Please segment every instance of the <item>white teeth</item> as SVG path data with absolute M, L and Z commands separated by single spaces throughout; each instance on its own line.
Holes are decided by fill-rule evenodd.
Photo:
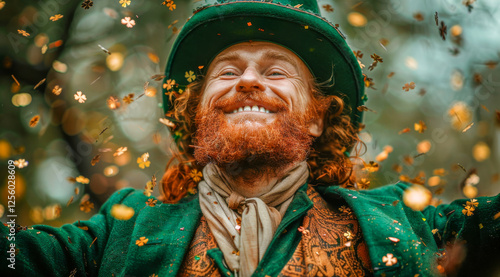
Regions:
M 256 105 L 252 107 L 249 106 L 241 107 L 232 111 L 232 113 L 237 113 L 247 111 L 257 112 L 266 113 L 270 113 L 270 111 L 269 110 L 264 108 L 265 107 L 260 107 L 260 108 Z

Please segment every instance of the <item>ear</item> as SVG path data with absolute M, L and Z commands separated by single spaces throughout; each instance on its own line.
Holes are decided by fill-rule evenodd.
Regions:
M 324 119 L 323 121 L 324 115 L 324 113 L 321 113 L 319 117 L 316 118 L 312 121 L 311 122 L 309 126 L 309 131 L 310 135 L 315 136 L 313 137 L 318 137 L 322 134 L 324 125 Z

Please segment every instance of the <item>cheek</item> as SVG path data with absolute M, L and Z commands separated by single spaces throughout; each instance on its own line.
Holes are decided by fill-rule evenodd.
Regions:
M 216 101 L 231 90 L 232 86 L 230 81 L 224 80 L 216 80 L 218 81 L 213 81 L 207 84 L 204 89 L 202 95 L 201 94 L 200 104 L 205 107 L 213 105 L 215 101 Z
M 303 112 L 305 112 L 308 106 L 311 99 L 310 97 L 311 97 L 307 89 L 307 87 L 302 81 L 293 79 L 291 81 L 291 85 L 293 88 L 293 93 L 291 96 L 295 108 Z

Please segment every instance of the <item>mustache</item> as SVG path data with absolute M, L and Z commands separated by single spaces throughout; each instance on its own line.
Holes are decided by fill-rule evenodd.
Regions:
M 253 91 L 251 92 L 238 92 L 234 95 L 230 97 L 222 99 L 218 99 L 214 104 L 212 108 L 221 110 L 230 105 L 237 105 L 242 103 L 247 100 L 253 100 L 257 102 L 272 108 L 278 112 L 289 111 L 287 103 L 283 100 L 279 98 L 269 96 L 262 92 Z

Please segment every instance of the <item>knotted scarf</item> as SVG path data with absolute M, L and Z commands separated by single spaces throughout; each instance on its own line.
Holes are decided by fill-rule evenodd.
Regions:
M 216 240 L 219 247 L 223 253 L 227 266 L 238 276 L 246 277 L 251 276 L 256 269 L 259 262 L 263 257 L 295 193 L 306 181 L 309 174 L 307 162 L 303 161 L 291 168 L 276 184 L 271 190 L 258 197 L 245 198 L 233 190 L 232 185 L 227 177 L 216 165 L 209 163 L 203 169 L 204 180 L 199 183 L 199 196 L 201 209 Z

